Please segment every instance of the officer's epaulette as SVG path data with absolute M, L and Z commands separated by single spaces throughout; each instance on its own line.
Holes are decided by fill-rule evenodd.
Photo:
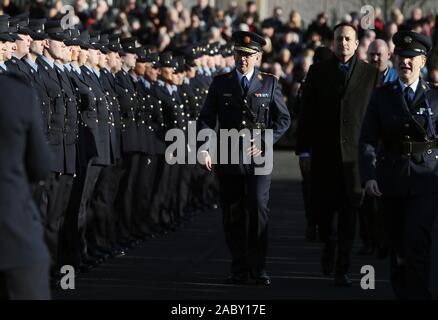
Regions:
M 278 81 L 279 79 L 280 78 L 271 73 L 264 72 L 260 72 L 258 76 L 259 78 L 259 80 L 263 80 L 264 75 L 265 76 L 269 77 L 273 77 L 277 79 Z
M 438 83 L 432 82 L 427 82 L 427 84 L 428 84 L 430 88 L 438 89 Z

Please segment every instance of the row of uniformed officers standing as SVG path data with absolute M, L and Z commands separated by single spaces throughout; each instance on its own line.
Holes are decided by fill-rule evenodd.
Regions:
M 209 44 L 180 48 L 160 54 L 147 46 L 137 47 L 135 38 L 123 38 L 118 34 L 104 34 L 81 32 L 77 29 L 63 29 L 59 20 L 29 19 L 27 13 L 15 17 L 0 16 L 0 73 L 18 73 L 32 85 L 41 113 L 44 133 L 53 157 L 50 175 L 44 183 L 33 186 L 33 194 L 41 212 L 45 238 L 51 257 L 51 277 L 55 281 L 60 278 L 59 270 L 62 265 L 73 265 L 77 270 L 85 272 L 110 257 L 123 255 L 125 250 L 136 246 L 142 241 L 163 233 L 177 230 L 195 211 L 216 204 L 216 187 L 214 178 L 196 165 L 169 165 L 165 160 L 166 145 L 165 132 L 175 127 L 187 132 L 189 124 L 196 121 L 213 76 L 231 69 L 233 63 L 231 47 Z

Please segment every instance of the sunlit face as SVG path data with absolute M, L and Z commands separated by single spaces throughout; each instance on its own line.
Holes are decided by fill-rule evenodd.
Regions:
M 63 60 L 62 58 L 63 63 L 70 63 L 72 60 L 72 48 L 69 46 L 65 46 L 64 51 Z
M 260 53 L 256 53 L 252 54 L 249 55 L 240 51 L 235 51 L 234 56 L 236 67 L 238 71 L 244 75 L 245 75 L 253 70 L 255 66 L 259 63 L 261 59 L 261 55 Z
M 22 57 L 28 54 L 32 40 L 32 38 L 28 35 L 23 34 L 19 34 L 20 39 L 16 40 L 16 44 L 17 48 L 16 52 L 19 57 Z
M 395 64 L 397 70 L 398 76 L 403 82 L 410 84 L 414 82 L 419 76 L 422 68 L 424 67 L 426 62 L 426 58 L 424 55 L 420 55 L 413 57 L 405 57 L 396 55 Z
M 6 42 L 7 51 L 4 56 L 4 59 L 5 61 L 10 59 L 12 58 L 12 54 L 16 52 L 17 48 L 16 44 L 13 42 Z
M 4 57 L 8 49 L 7 48 L 6 42 L 0 41 L 0 61 L 4 61 Z
M 143 76 L 145 73 L 145 64 L 146 63 L 142 62 L 137 61 L 134 68 L 134 72 L 139 76 Z
M 118 53 L 116 52 L 111 52 L 107 54 L 108 62 L 108 67 L 111 69 L 116 67 L 118 63 Z
M 148 62 L 146 63 L 145 64 L 145 70 L 144 74 L 145 78 L 151 82 L 156 82 L 158 78 L 159 69 L 153 67 L 152 63 Z
M 78 61 L 79 59 L 79 57 L 81 50 L 80 46 L 73 46 L 69 47 L 71 48 L 71 61 Z
M 334 36 L 335 41 L 334 52 L 337 57 L 342 60 L 346 61 L 353 56 L 357 48 L 358 48 L 359 42 L 356 37 L 356 33 L 354 29 L 348 26 L 344 26 L 336 29 Z
M 162 67 L 159 72 L 160 74 L 161 79 L 167 83 L 172 84 L 174 79 L 173 80 L 174 69 L 170 67 Z
M 367 54 L 367 59 L 369 63 L 374 64 L 377 68 L 378 66 L 379 71 L 382 72 L 386 70 L 388 65 L 388 61 L 390 57 L 390 54 L 387 46 L 373 43 L 369 46 Z
M 51 39 L 47 40 L 45 47 L 50 54 L 53 59 L 56 60 L 62 60 L 64 55 L 64 50 L 66 46 L 65 46 L 64 42 L 56 40 Z
M 99 62 L 98 64 L 100 68 L 105 68 L 107 66 L 108 60 L 107 55 L 101 52 L 100 53 L 99 58 Z
M 137 59 L 137 55 L 134 53 L 126 53 L 126 55 L 122 57 L 123 63 L 126 68 L 131 69 L 135 67 L 136 59 Z
M 100 51 L 96 49 L 88 49 L 88 53 L 89 53 L 87 62 L 93 67 L 98 66 L 100 57 Z
M 44 40 L 33 40 L 30 45 L 29 52 L 36 55 L 41 55 L 43 54 L 44 46 Z
M 87 62 L 89 55 L 89 53 L 87 49 L 81 49 L 79 53 L 78 59 L 78 63 L 81 67 L 83 65 Z

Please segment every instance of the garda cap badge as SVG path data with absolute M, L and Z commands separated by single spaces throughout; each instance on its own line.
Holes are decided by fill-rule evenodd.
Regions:
M 410 44 L 412 42 L 412 38 L 410 36 L 406 36 L 404 39 L 404 42 L 408 44 Z
M 243 42 L 246 44 L 248 44 L 252 41 L 251 40 L 250 36 L 246 36 L 243 38 Z

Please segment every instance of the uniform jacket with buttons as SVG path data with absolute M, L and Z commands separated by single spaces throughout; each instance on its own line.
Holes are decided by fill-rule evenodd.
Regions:
M 77 147 L 78 153 L 78 161 L 80 168 L 85 169 L 91 159 L 98 156 L 98 151 L 97 147 L 99 138 L 98 136 L 96 119 L 97 119 L 96 99 L 92 88 L 86 84 L 83 74 L 79 74 L 73 69 L 67 73 L 75 89 L 78 108 L 78 132 L 79 138 Z
M 105 92 L 108 101 L 110 105 L 111 110 L 113 117 L 113 128 L 115 131 L 115 139 L 111 140 L 112 153 L 116 160 L 121 158 L 121 128 L 120 107 L 119 103 L 115 89 L 116 82 L 115 78 L 111 72 L 104 68 L 100 69 L 100 82 Z
M 208 94 L 198 120 L 197 126 L 199 130 L 206 128 L 215 129 L 217 122 L 219 123 L 219 129 L 235 129 L 240 130 L 243 122 L 249 120 L 248 110 L 242 106 L 246 103 L 256 117 L 255 121 L 259 123 L 264 123 L 267 129 L 273 129 L 273 142 L 276 143 L 281 136 L 286 132 L 290 125 L 290 116 L 276 78 L 271 74 L 263 73 L 256 69 L 251 79 L 246 95 L 244 95 L 235 69 L 228 73 L 215 77 L 208 91 Z M 253 174 L 254 165 L 244 165 L 242 159 L 242 150 L 229 150 L 229 156 L 228 163 L 230 163 L 231 152 L 239 152 L 240 156 L 239 164 L 220 164 L 217 168 L 221 173 L 244 174 Z M 220 153 L 217 158 L 220 159 Z
M 97 147 L 98 151 L 98 157 L 93 160 L 93 163 L 99 165 L 111 165 L 110 144 L 111 134 L 110 129 L 112 120 L 108 102 L 107 102 L 105 93 L 102 88 L 97 76 L 85 66 L 80 67 L 86 84 L 91 87 L 95 97 L 96 104 L 97 120 L 96 118 L 98 137 L 98 143 Z
M 37 62 L 40 75 L 46 89 L 47 96 L 49 97 L 49 106 L 46 111 L 47 113 L 43 115 L 44 123 L 48 125 L 44 129 L 49 146 L 54 156 L 54 159 L 52 163 L 52 171 L 63 173 L 67 173 L 67 167 L 71 167 L 71 162 L 68 166 L 66 162 L 71 160 L 65 157 L 65 152 L 64 147 L 65 139 L 64 135 L 66 114 L 66 109 L 64 97 L 62 93 L 62 86 L 55 69 L 48 64 L 39 56 L 36 61 Z
M 139 114 L 139 118 L 140 122 L 138 126 L 139 141 L 142 152 L 149 155 L 155 155 L 157 152 L 157 136 L 155 132 L 156 129 L 161 129 L 161 126 L 155 124 L 156 118 L 157 109 L 161 108 L 161 107 L 158 101 L 153 95 L 151 91 L 139 80 L 136 85 L 140 100 Z
M 305 80 L 302 93 L 302 103 L 297 132 L 297 153 L 311 152 L 311 170 L 312 196 L 315 200 L 314 203 L 325 203 L 329 205 L 338 205 L 339 197 L 346 194 L 351 205 L 356 206 L 361 203 L 363 194 L 360 181 L 358 161 L 358 146 L 361 124 L 370 98 L 378 78 L 378 70 L 373 66 L 361 61 L 354 55 L 351 60 L 348 74 L 339 69 L 338 60 L 334 58 L 312 65 Z
M 119 100 L 121 120 L 122 142 L 122 153 L 138 152 L 139 148 L 137 126 L 138 107 L 139 103 L 135 86 L 129 74 L 123 70 L 121 70 L 116 75 L 116 84 L 115 88 Z
M 168 90 L 166 85 L 160 85 L 160 84 L 154 87 L 154 92 L 157 97 L 163 103 L 161 103 L 163 111 L 163 119 L 165 126 L 164 126 L 166 130 L 177 128 L 182 129 L 187 128 L 187 124 L 185 120 L 184 114 L 184 106 L 180 97 L 178 91 L 173 91 L 171 95 Z
M 66 72 L 60 69 L 55 65 L 55 69 L 61 82 L 62 87 L 61 91 L 64 96 L 65 106 L 66 110 L 64 130 L 64 142 L 65 146 L 64 148 L 66 156 L 66 172 L 71 174 L 76 173 L 76 157 L 77 155 L 76 150 L 78 139 L 78 109 L 76 97 L 76 91 L 71 82 Z
M 404 141 L 420 141 L 435 140 L 428 128 L 428 118 L 425 114 L 426 98 L 432 111 L 431 118 L 437 133 L 436 128 L 438 117 L 438 89 L 429 86 L 424 80 L 420 79 L 413 102 L 409 108 L 406 102 L 398 80 L 388 83 L 377 89 L 372 96 L 363 124 L 360 140 L 360 159 L 361 177 L 363 183 L 371 179 L 377 180 L 380 190 L 384 196 L 402 196 L 418 194 L 434 194 L 438 192 L 438 148 L 432 148 L 420 153 L 414 153 L 410 155 L 398 153 L 392 146 L 396 145 Z

